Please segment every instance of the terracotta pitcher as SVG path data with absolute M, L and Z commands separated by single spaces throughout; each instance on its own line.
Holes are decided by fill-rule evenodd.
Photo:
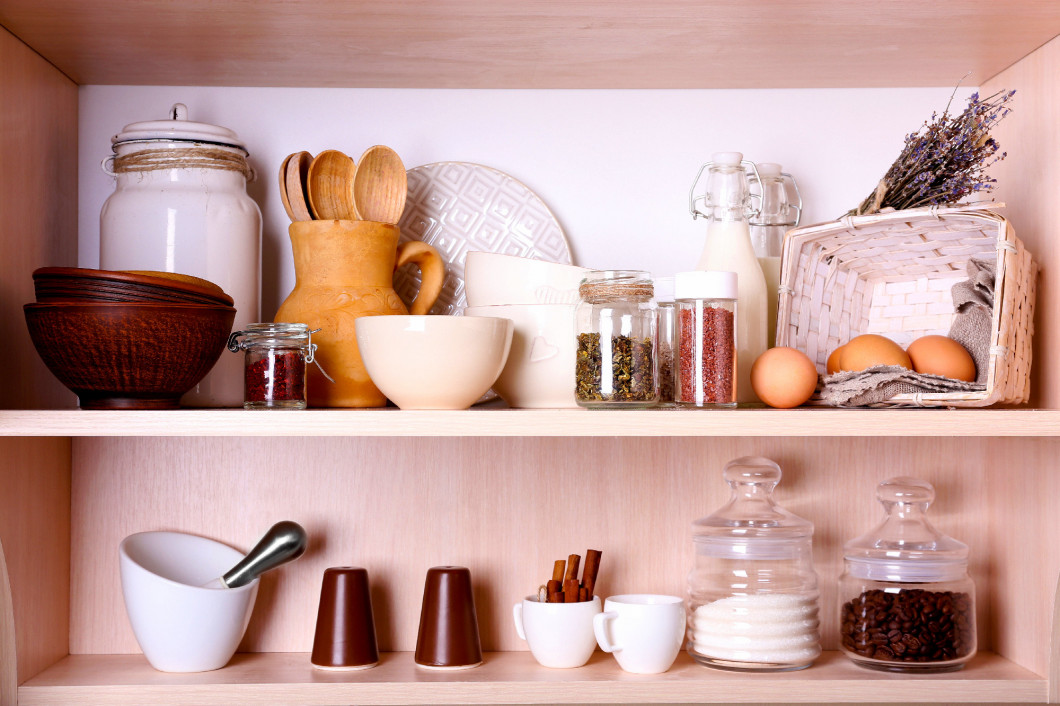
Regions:
M 322 329 L 311 338 L 317 346 L 316 359 L 333 382 L 327 380 L 315 364 L 309 366 L 308 401 L 311 407 L 375 407 L 385 405 L 386 398 L 371 381 L 363 365 L 355 334 L 355 320 L 360 316 L 398 314 L 426 314 L 436 301 L 443 284 L 445 264 L 435 249 L 425 243 L 414 241 L 398 244 L 399 230 L 397 226 L 381 222 L 333 220 L 294 222 L 288 230 L 292 241 L 296 280 L 295 287 L 276 313 L 275 322 L 304 322 L 312 329 Z M 418 265 L 422 276 L 421 288 L 409 311 L 393 288 L 393 274 L 397 268 L 409 263 Z

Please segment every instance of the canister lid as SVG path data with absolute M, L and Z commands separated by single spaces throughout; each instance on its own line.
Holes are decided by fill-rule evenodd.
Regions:
M 738 166 L 742 163 L 743 155 L 741 152 L 716 152 L 711 155 L 711 160 L 715 165 Z
M 772 163 L 765 162 L 761 163 L 757 163 L 756 166 L 758 173 L 761 177 L 780 177 L 782 173 L 782 166 L 777 163 Z
M 662 303 L 672 303 L 675 298 L 675 277 L 669 276 L 667 277 L 658 277 L 654 278 L 654 295 L 657 302 Z
M 857 577 L 874 580 L 901 582 L 925 582 L 951 580 L 962 577 L 966 573 L 969 553 L 967 545 L 938 531 L 927 520 L 926 511 L 935 498 L 934 486 L 925 481 L 905 476 L 887 479 L 877 486 L 876 497 L 887 513 L 885 520 L 869 532 L 844 544 L 844 556 L 848 572 Z
M 117 145 L 122 143 L 146 141 L 189 141 L 234 147 L 247 152 L 246 148 L 235 132 L 227 128 L 211 124 L 189 121 L 187 108 L 184 104 L 178 103 L 171 108 L 169 119 L 131 123 L 125 126 L 122 132 L 112 137 L 112 144 Z
M 734 300 L 738 298 L 738 273 L 727 271 L 713 271 L 695 271 L 676 273 L 674 280 L 674 294 L 676 300 L 699 299 L 729 299 Z
M 733 491 L 728 503 L 716 512 L 693 523 L 693 538 L 698 553 L 724 558 L 758 560 L 808 558 L 813 531 L 813 524 L 779 506 L 774 502 L 772 494 L 782 475 L 780 467 L 770 459 L 759 457 L 741 457 L 728 463 L 722 473 Z

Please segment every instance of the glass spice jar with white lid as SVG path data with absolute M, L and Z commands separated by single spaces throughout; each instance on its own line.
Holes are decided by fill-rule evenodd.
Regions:
M 677 347 L 675 399 L 681 406 L 702 407 L 735 407 L 737 402 L 737 314 L 738 278 L 736 273 L 727 271 L 694 271 L 677 273 L 675 281 Z
M 695 563 L 689 577 L 687 651 L 694 660 L 707 666 L 742 671 L 787 671 L 807 668 L 821 653 L 819 628 L 818 583 L 812 560 L 812 523 L 776 505 L 772 493 L 783 475 L 779 466 L 768 458 L 744 457 L 728 462 L 722 474 L 732 490 L 729 502 L 716 512 L 693 523 Z
M 926 511 L 935 498 L 935 490 L 929 482 L 909 477 L 895 477 L 879 483 L 875 495 L 886 511 L 885 521 L 869 532 L 844 545 L 844 572 L 839 580 L 840 649 L 858 665 L 881 670 L 901 672 L 941 672 L 959 670 L 973 657 L 977 649 L 974 584 L 968 573 L 969 546 L 938 531 L 927 520 Z

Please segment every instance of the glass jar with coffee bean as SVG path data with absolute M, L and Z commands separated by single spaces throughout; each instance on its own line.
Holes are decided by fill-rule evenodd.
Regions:
M 940 672 L 961 669 L 974 655 L 977 649 L 974 584 L 967 571 L 969 550 L 966 545 L 937 531 L 926 519 L 926 510 L 936 496 L 933 486 L 927 482 L 907 477 L 896 477 L 878 484 L 876 495 L 888 514 L 883 523 L 868 533 L 847 543 L 844 548 L 844 572 L 839 581 L 840 629 L 840 649 L 861 666 L 896 672 Z

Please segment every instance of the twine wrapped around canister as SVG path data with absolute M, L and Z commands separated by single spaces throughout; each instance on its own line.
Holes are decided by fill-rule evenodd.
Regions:
M 243 154 L 220 148 L 197 147 L 174 149 L 146 149 L 123 155 L 113 157 L 111 171 L 114 174 L 175 169 L 210 169 L 239 172 L 248 181 L 253 181 L 254 173 Z
M 653 297 L 654 293 L 653 283 L 643 281 L 624 283 L 609 281 L 595 281 L 593 282 L 583 282 L 579 287 L 579 295 L 583 301 L 594 304 L 609 303 L 621 301 L 630 301 L 647 300 Z

